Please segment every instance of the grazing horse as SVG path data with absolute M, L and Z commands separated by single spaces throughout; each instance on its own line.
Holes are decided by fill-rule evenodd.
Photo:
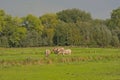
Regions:
M 67 49 L 63 51 L 63 55 L 66 54 L 71 55 L 71 49 Z
M 48 49 L 46 49 L 45 51 L 45 55 L 47 58 L 50 54 L 52 52 Z
M 61 54 L 64 50 L 64 48 L 62 47 L 55 47 L 57 48 L 53 48 L 53 52 L 56 54 Z
M 58 52 L 58 50 L 57 52 L 58 48 L 53 48 L 52 50 L 56 55 Z

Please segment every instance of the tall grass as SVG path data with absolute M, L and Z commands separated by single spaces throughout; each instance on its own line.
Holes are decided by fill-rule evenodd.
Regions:
M 48 57 L 45 57 L 44 52 L 46 48 L 52 49 L 52 47 L 43 47 L 39 48 L 0 48 L 0 65 L 22 65 L 43 64 L 50 64 L 67 63 L 77 63 L 81 62 L 85 61 L 83 62 L 99 61 L 113 60 L 117 60 L 120 59 L 120 51 L 119 49 L 115 49 L 105 48 L 106 49 L 100 48 L 71 48 L 72 50 L 72 55 L 57 55 L 53 53 Z
M 52 49 L 52 47 L 42 47 L 40 48 L 0 48 L 0 80 L 120 80 L 120 49 L 100 48 L 78 48 L 80 47 L 75 48 L 71 48 L 72 50 L 72 55 L 64 55 L 66 56 L 60 55 L 56 55 L 52 53 L 49 57 L 45 57 L 44 52 L 46 48 Z

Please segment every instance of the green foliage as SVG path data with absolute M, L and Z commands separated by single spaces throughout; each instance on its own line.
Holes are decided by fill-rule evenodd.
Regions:
M 112 42 L 111 43 L 112 45 L 117 46 L 120 44 L 119 42 L 120 40 L 120 35 L 119 37 L 120 33 L 120 7 L 118 8 L 113 10 L 111 14 L 111 19 L 106 20 L 106 24 L 111 31 L 113 36 L 112 38 L 113 38 Z M 115 40 L 115 41 L 114 42 L 114 40 Z
M 26 28 L 22 27 L 17 27 L 19 28 L 16 28 L 14 33 L 11 35 L 9 39 L 10 39 L 10 42 L 12 46 L 19 47 L 20 46 L 19 42 L 26 37 Z
M 46 29 L 48 28 L 44 29 L 44 31 L 42 35 L 42 37 L 46 43 L 42 45 L 52 46 L 53 44 L 54 31 L 54 29 L 50 28 Z
M 102 23 L 101 24 L 101 20 L 99 23 L 98 19 L 96 23 L 96 21 L 94 21 L 95 23 L 93 25 L 94 32 L 92 33 L 93 35 L 94 40 L 96 43 L 97 44 L 102 47 L 107 46 L 109 46 L 111 42 L 112 38 L 112 36 L 111 32 L 107 27 L 107 26 Z
M 112 35 L 111 45 L 117 47 L 118 47 L 120 42 L 119 41 L 118 37 L 114 35 L 113 37 Z
M 0 47 L 9 47 L 9 45 L 8 38 L 6 36 L 2 36 L 1 38 L 0 36 Z
M 94 32 L 92 30 L 91 23 L 87 22 L 77 22 L 76 24 L 78 28 L 79 32 L 80 37 L 81 35 L 80 39 L 80 43 L 79 44 L 83 46 L 88 46 L 92 43 L 93 45 L 92 40 L 92 34 L 93 36 L 92 32 Z
M 69 45 L 74 46 L 79 46 L 80 44 L 80 39 L 81 37 L 79 29 L 76 25 L 77 24 L 72 23 L 68 23 L 60 22 L 59 23 L 55 29 L 55 32 L 54 41 L 56 45 L 65 45 L 69 46 L 67 45 L 71 46 Z
M 70 23 L 68 22 L 72 23 L 76 23 L 78 21 L 87 21 L 91 20 L 91 15 L 90 14 L 85 12 L 86 11 L 82 11 L 78 9 L 74 8 L 75 9 L 69 9 L 61 11 L 57 13 L 59 19 L 65 22 Z
M 39 43 L 41 42 L 41 36 L 39 35 L 42 35 L 34 30 L 30 31 L 28 31 L 27 34 L 24 39 L 23 38 L 20 42 L 21 47 L 38 47 L 43 43 Z
M 14 17 L 5 13 L 4 10 L 0 10 L 0 46 L 3 47 L 31 47 L 50 46 L 57 46 L 55 45 L 62 46 L 75 46 L 94 47 L 110 47 L 108 46 L 119 47 L 120 45 L 120 15 L 119 17 L 120 12 L 120 8 L 118 8 L 112 11 L 111 15 L 111 19 L 103 20 L 96 19 L 92 19 L 91 14 L 87 12 L 83 11 L 79 9 L 74 8 L 72 9 L 68 9 L 60 11 L 61 12 L 45 14 L 39 17 L 37 17 L 31 14 L 29 14 L 26 16 L 21 18 L 17 17 Z
M 5 20 L 6 12 L 5 14 L 4 10 L 0 10 L 0 32 L 2 32 L 4 27 L 5 27 Z
M 114 23 L 114 24 L 115 27 L 119 27 L 120 29 L 120 7 L 112 11 L 111 18 L 111 19 Z
M 41 33 L 43 29 L 43 26 L 40 20 L 40 19 L 35 16 L 34 16 L 31 14 L 27 15 L 27 16 L 23 18 L 23 24 L 27 29 L 28 30 L 33 31 L 31 30 L 36 30 L 36 31 Z
M 53 13 L 49 14 L 51 13 L 47 14 L 46 14 L 40 17 L 40 19 L 43 25 L 47 28 L 53 28 L 57 25 L 58 21 L 57 15 L 55 14 L 51 14 Z
M 55 32 L 54 30 L 56 26 L 58 23 L 58 19 L 56 14 L 51 14 L 53 13 L 50 14 L 46 14 L 40 17 L 40 19 L 42 23 L 44 26 L 44 30 L 42 36 L 44 43 L 43 41 L 43 45 L 51 46 L 55 44 L 53 44 L 53 39 Z

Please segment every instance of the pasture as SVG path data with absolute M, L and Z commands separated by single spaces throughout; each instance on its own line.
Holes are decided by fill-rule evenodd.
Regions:
M 0 80 L 120 80 L 120 49 L 108 48 L 83 48 L 75 47 L 69 48 L 72 50 L 72 54 L 70 55 L 58 55 L 52 54 L 48 57 L 45 57 L 44 53 L 45 49 L 52 49 L 52 47 L 42 47 L 38 48 L 0 48 Z M 64 47 L 67 48 L 69 47 Z

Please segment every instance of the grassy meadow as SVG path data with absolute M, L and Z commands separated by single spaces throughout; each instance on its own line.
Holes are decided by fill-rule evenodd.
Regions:
M 120 49 L 108 48 L 86 48 L 74 47 L 70 48 L 72 51 L 72 55 L 60 55 L 52 54 L 48 57 L 45 57 L 44 53 L 45 49 L 51 49 L 54 47 L 41 47 L 39 48 L 0 48 L 0 80 L 120 80 Z M 65 47 L 66 49 L 70 47 Z

